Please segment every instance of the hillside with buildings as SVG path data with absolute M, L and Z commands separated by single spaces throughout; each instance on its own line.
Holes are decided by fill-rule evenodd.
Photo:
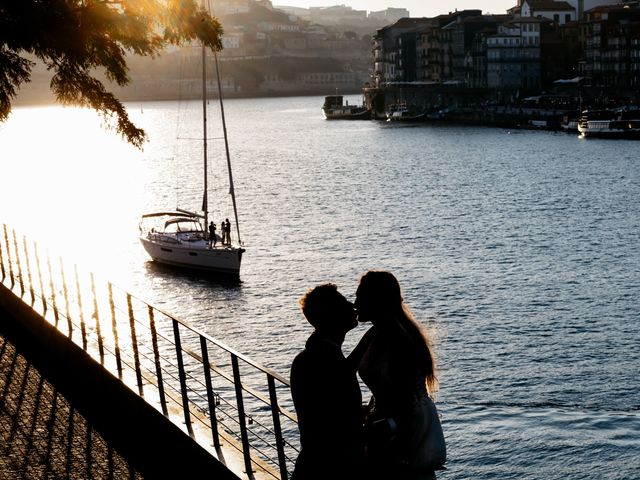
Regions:
M 223 89 L 227 96 L 257 96 L 350 93 L 360 92 L 365 86 L 370 102 L 379 106 L 402 100 L 435 108 L 481 101 L 502 101 L 534 95 L 560 87 L 580 86 L 600 89 L 601 94 L 637 93 L 640 83 L 640 8 L 637 1 L 597 0 L 516 0 L 516 5 L 503 14 L 491 15 L 478 10 L 447 12 L 433 18 L 411 18 L 407 10 L 394 8 L 376 12 L 353 9 L 344 5 L 319 8 L 277 7 L 268 0 L 224 0 L 214 12 L 224 27 L 223 50 L 219 55 Z M 130 57 L 132 84 L 125 88 L 110 87 L 124 100 L 174 99 L 196 97 L 200 91 L 200 52 L 198 46 L 168 51 L 157 59 Z M 34 73 L 34 82 L 20 97 L 21 102 L 49 97 L 47 72 L 38 68 Z M 213 83 L 208 88 L 215 95 Z
M 363 84 L 370 81 L 373 67 L 371 60 L 372 36 L 378 29 L 410 15 L 406 9 L 391 9 L 375 12 L 360 11 L 344 6 L 305 9 L 273 6 L 270 0 L 224 0 L 218 3 L 213 13 L 224 27 L 223 48 L 219 55 L 223 89 L 227 96 L 261 96 L 360 92 Z M 123 100 L 140 100 L 186 98 L 197 96 L 200 91 L 199 46 L 170 50 L 157 59 L 130 57 L 128 61 L 132 84 L 123 88 L 108 86 Z M 34 82 L 22 91 L 19 101 L 37 100 L 50 97 L 47 71 L 38 68 L 34 75 Z M 216 95 L 215 87 L 210 86 L 211 94 Z

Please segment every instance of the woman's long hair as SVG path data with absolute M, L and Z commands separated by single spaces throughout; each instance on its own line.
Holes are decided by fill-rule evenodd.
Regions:
M 387 271 L 370 271 L 361 276 L 360 287 L 368 291 L 369 298 L 375 299 L 376 304 L 380 304 L 380 312 L 385 321 L 395 322 L 400 332 L 408 341 L 409 347 L 412 351 L 410 357 L 416 360 L 412 363 L 415 368 L 414 377 L 420 380 L 424 379 L 428 392 L 432 395 L 437 389 L 438 384 L 436 375 L 435 360 L 429 339 L 427 335 L 415 319 L 409 308 L 404 304 L 399 283 L 393 274 Z

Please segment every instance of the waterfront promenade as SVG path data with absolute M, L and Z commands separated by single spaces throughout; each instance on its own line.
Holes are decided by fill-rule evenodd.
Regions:
M 56 330 L 4 285 L 0 283 L 0 452 L 0 480 L 16 478 L 196 478 L 205 471 L 220 479 L 235 480 L 239 477 L 145 400 L 108 372 L 68 338 Z
M 278 397 L 289 391 L 286 380 L 202 333 L 107 282 L 97 282 L 92 272 L 83 272 L 58 258 L 53 268 L 50 255 L 40 256 L 38 248 L 4 228 L 0 249 L 0 473 L 0 480 L 18 478 L 193 478 L 211 477 L 222 480 L 288 478 L 286 463 L 296 456 L 285 453 L 288 443 L 282 439 L 281 416 L 295 423 L 295 416 L 279 406 Z M 266 396 L 251 385 L 256 374 L 267 375 L 260 380 L 267 390 Z M 277 459 L 269 456 L 269 447 Z M 271 406 L 266 411 L 260 404 Z
M 78 479 L 97 478 L 140 479 L 145 478 L 136 467 L 96 431 L 93 424 L 75 408 L 71 402 L 25 357 L 21 348 L 6 337 L 0 323 L 0 479 L 9 480 L 27 478 L 31 480 L 44 479 Z

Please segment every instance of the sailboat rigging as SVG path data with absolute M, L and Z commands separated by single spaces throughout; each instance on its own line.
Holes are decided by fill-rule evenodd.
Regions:
M 178 208 L 173 212 L 156 212 L 143 215 L 140 224 L 141 235 L 140 240 L 147 253 L 154 261 L 172 266 L 200 270 L 208 272 L 239 276 L 242 257 L 245 249 L 241 239 L 228 139 L 217 53 L 214 50 L 214 60 L 222 126 L 230 193 L 237 235 L 236 243 L 232 243 L 228 219 L 221 227 L 223 233 L 221 242 L 216 236 L 212 237 L 209 231 L 208 170 L 207 115 L 207 91 L 206 48 L 202 44 L 201 49 L 202 73 L 203 174 L 203 193 L 202 214 Z M 147 229 L 145 220 L 161 218 L 164 222 L 158 228 Z

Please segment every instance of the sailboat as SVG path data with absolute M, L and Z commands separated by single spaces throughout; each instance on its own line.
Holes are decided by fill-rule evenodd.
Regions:
M 154 261 L 171 266 L 239 277 L 241 262 L 245 249 L 241 239 L 229 149 L 217 53 L 214 52 L 218 93 L 228 176 L 237 235 L 233 243 L 228 218 L 217 230 L 223 232 L 222 238 L 210 238 L 209 227 L 210 214 L 208 196 L 208 155 L 207 130 L 206 48 L 202 45 L 202 104 L 203 126 L 203 191 L 202 213 L 190 211 L 178 208 L 174 211 L 155 212 L 142 215 L 140 222 L 140 240 L 145 250 Z M 157 225 L 148 229 L 149 220 L 156 220 Z

